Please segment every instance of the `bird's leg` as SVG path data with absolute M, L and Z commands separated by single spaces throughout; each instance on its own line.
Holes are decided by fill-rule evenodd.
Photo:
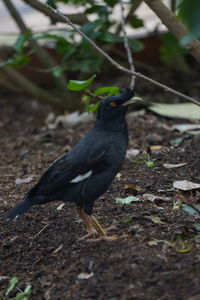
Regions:
M 95 216 L 91 216 L 92 223 L 97 232 L 99 233 L 100 237 L 96 239 L 90 240 L 93 241 L 99 241 L 103 240 L 110 241 L 114 241 L 119 237 L 115 236 L 107 236 L 106 234 L 106 230 L 104 230 L 99 222 Z
M 94 236 L 97 232 L 97 231 L 94 227 L 92 222 L 90 218 L 87 214 L 85 214 L 83 209 L 77 206 L 77 211 L 80 217 L 83 221 L 84 224 L 86 228 L 88 233 L 78 240 L 83 240 L 87 238 L 92 235 Z
M 92 223 L 97 232 L 98 232 L 100 236 L 106 236 L 106 234 L 105 230 L 104 230 L 99 222 L 95 216 L 91 216 Z
M 110 241 L 114 241 L 119 237 L 115 236 L 107 236 L 106 234 L 107 230 L 104 230 L 99 222 L 95 216 L 90 216 L 86 214 L 82 208 L 78 207 L 77 206 L 77 210 L 80 217 L 83 221 L 85 225 L 88 232 L 88 233 L 81 238 L 78 239 L 80 240 L 84 240 L 91 236 L 93 236 L 98 233 L 99 235 L 99 237 L 95 239 L 91 239 L 88 241 L 94 242 L 103 240 Z

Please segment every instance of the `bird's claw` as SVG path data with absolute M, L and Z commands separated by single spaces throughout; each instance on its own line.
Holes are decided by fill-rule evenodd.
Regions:
M 120 236 L 115 235 L 111 236 L 106 236 L 108 235 L 97 237 L 99 238 L 91 239 L 86 240 L 89 242 L 94 242 L 105 241 L 110 242 L 115 241 L 119 239 L 128 237 L 128 235 L 126 234 L 124 234 Z

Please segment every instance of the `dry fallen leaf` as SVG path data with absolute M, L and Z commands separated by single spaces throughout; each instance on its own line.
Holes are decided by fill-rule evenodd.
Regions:
M 160 199 L 164 201 L 168 201 L 172 199 L 170 197 L 160 196 L 155 195 L 151 194 L 144 194 L 142 195 L 144 200 L 148 200 L 152 202 L 153 202 L 157 199 Z
M 132 189 L 136 191 L 140 191 L 143 189 L 141 187 L 136 185 L 130 184 L 126 183 L 128 184 L 124 184 L 123 188 L 124 186 L 124 189 Z
M 116 198 L 116 203 L 123 204 L 130 204 L 132 202 L 136 202 L 141 201 L 138 197 L 132 196 L 128 196 L 130 197 L 122 198 Z
M 58 210 L 62 210 L 65 205 L 65 203 L 63 203 L 59 205 L 56 209 Z
M 200 124 L 176 124 L 172 126 L 171 129 L 173 130 L 177 130 L 181 132 L 185 132 L 189 130 L 200 129 Z
M 57 253 L 63 248 L 63 244 L 62 244 L 51 253 L 55 254 Z
M 94 274 L 93 272 L 89 273 L 88 273 L 82 272 L 84 273 L 80 273 L 77 277 L 78 280 L 82 280 L 91 278 Z
M 120 180 L 122 176 L 122 174 L 121 173 L 117 173 L 116 178 L 118 180 Z
M 150 246 L 154 246 L 158 245 L 158 242 L 155 240 L 150 240 L 150 241 L 146 243 Z
M 173 182 L 173 188 L 174 188 L 184 191 L 196 190 L 200 189 L 200 184 L 191 182 L 187 180 L 180 180 L 182 181 L 177 181 Z
M 150 146 L 151 153 L 152 152 L 159 152 L 159 151 L 164 149 L 165 148 L 167 147 L 160 145 L 152 145 L 154 146 Z
M 187 162 L 183 163 L 175 164 L 163 164 L 163 167 L 168 168 L 166 169 L 177 168 L 187 165 Z
M 141 152 L 137 149 L 132 148 L 132 149 L 127 150 L 126 154 L 126 158 L 130 159 L 137 156 L 137 155 Z
M 5 276 L 0 276 L 0 281 L 6 280 L 11 277 Z
M 19 184 L 17 185 L 21 184 L 28 183 L 32 181 L 33 179 L 33 178 L 29 176 L 30 177 L 27 177 L 22 179 L 18 178 L 15 180 L 15 184 Z
M 151 221 L 157 224 L 165 224 L 165 222 L 164 222 L 159 218 L 161 217 L 153 216 L 148 217 L 152 220 Z

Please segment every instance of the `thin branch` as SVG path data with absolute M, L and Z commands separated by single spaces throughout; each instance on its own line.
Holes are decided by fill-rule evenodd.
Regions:
M 127 54 L 127 56 L 130 68 L 131 71 L 135 72 L 135 69 L 132 55 L 131 50 L 130 48 L 128 39 L 125 27 L 125 19 L 124 8 L 122 0 L 119 0 L 119 2 L 121 10 L 121 23 L 123 35 L 124 42 L 124 46 L 126 50 Z M 135 75 L 132 75 L 131 77 L 130 88 L 133 89 L 135 84 Z
M 85 40 L 103 56 L 114 66 L 119 70 L 128 74 L 134 75 L 151 83 L 161 88 L 166 91 L 189 101 L 192 102 L 197 105 L 200 106 L 200 102 L 197 100 L 191 97 L 187 96 L 182 93 L 175 90 L 148 77 L 138 72 L 135 72 L 124 67 L 120 65 L 114 60 L 97 45 L 88 37 L 76 26 L 65 16 L 60 12 L 57 10 L 55 10 L 46 4 L 41 3 L 39 0 L 25 0 L 23 1 L 27 3 L 30 5 L 43 13 L 48 16 L 58 21 L 64 22 L 71 26 L 74 30 L 80 34 Z
M 135 0 L 130 3 L 131 5 L 131 6 L 127 15 L 125 21 L 128 21 L 131 17 L 132 19 L 132 17 L 137 9 L 140 5 L 142 1 L 143 0 Z M 115 34 L 119 34 L 121 30 L 121 28 L 120 24 L 118 25 L 117 26 L 115 32 Z M 124 2 L 123 3 L 124 5 Z

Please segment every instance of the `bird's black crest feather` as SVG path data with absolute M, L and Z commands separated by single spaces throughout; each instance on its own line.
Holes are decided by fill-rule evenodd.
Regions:
M 132 98 L 134 95 L 135 94 L 133 90 L 129 88 L 128 88 L 124 90 L 120 90 L 120 96 L 124 102 L 125 101 L 126 101 Z

